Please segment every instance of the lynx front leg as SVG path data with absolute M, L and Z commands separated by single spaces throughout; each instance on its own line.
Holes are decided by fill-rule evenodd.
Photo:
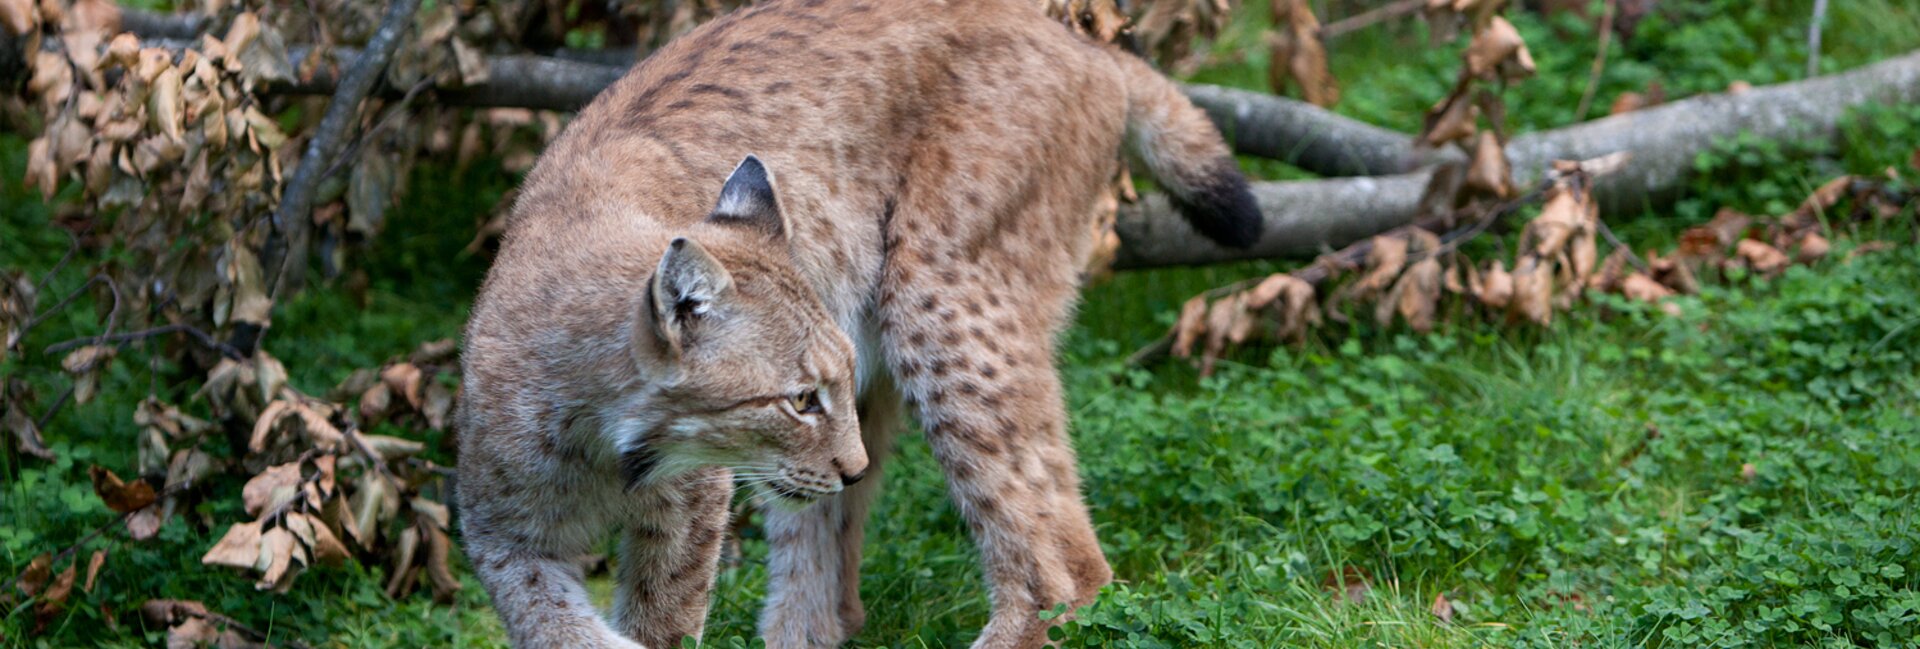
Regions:
M 761 621 L 761 634 L 770 649 L 839 646 L 863 628 L 866 615 L 859 596 L 859 574 L 865 523 L 871 502 L 880 490 L 882 464 L 902 423 L 899 393 L 890 384 L 874 386 L 861 403 L 859 418 L 869 463 L 864 479 L 831 498 L 798 512 L 769 507 L 764 512 L 771 551 L 769 559 L 769 597 Z
M 622 637 L 606 624 L 592 604 L 584 587 L 584 575 L 573 557 L 560 557 L 531 550 L 528 543 L 509 534 L 485 531 L 470 518 L 465 525 L 465 542 L 476 572 L 489 592 L 493 605 L 507 627 L 512 645 L 520 649 L 553 649 L 576 648 L 609 649 L 642 649 L 641 645 Z
M 729 516 L 728 505 L 732 492 L 731 473 L 721 468 L 690 473 L 680 483 L 636 496 L 649 501 L 642 508 L 647 518 L 629 522 L 620 547 L 619 586 L 613 606 L 619 631 L 651 648 L 679 648 L 682 637 L 701 637 Z
M 945 270 L 895 271 L 894 276 L 934 275 L 927 284 L 897 283 L 883 298 L 890 358 L 910 403 L 916 403 L 928 441 L 948 478 L 950 490 L 981 551 L 991 589 L 992 615 L 975 648 L 1027 648 L 1045 645 L 1048 623 L 1037 614 L 1061 603 L 1085 605 L 1111 577 L 1081 497 L 1058 379 L 1052 365 L 1054 328 L 1066 308 L 1059 291 L 1009 290 L 1010 283 L 995 282 L 990 270 L 954 264 Z

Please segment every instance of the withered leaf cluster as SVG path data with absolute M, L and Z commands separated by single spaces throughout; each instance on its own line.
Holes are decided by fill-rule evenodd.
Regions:
M 1232 348 L 1255 341 L 1298 342 L 1324 318 L 1344 321 L 1351 305 L 1371 303 L 1374 322 L 1383 328 L 1399 321 L 1415 332 L 1429 331 L 1437 313 L 1456 303 L 1453 312 L 1485 314 L 1511 324 L 1551 325 L 1555 312 L 1571 309 L 1586 295 L 1604 293 L 1650 304 L 1670 315 L 1682 315 L 1681 306 L 1669 298 L 1698 292 L 1706 279 L 1728 277 L 1734 270 L 1760 276 L 1775 276 L 1793 264 L 1813 264 L 1829 255 L 1833 227 L 1848 222 L 1893 218 L 1911 207 L 1917 198 L 1874 179 L 1845 175 L 1820 186 L 1791 213 L 1762 219 L 1724 208 L 1709 223 L 1684 230 L 1677 248 L 1664 255 L 1648 249 L 1643 260 L 1622 246 L 1599 259 L 1599 238 L 1604 227 L 1590 189 L 1593 178 L 1617 168 L 1625 159 L 1617 156 L 1578 163 L 1558 162 L 1539 214 L 1523 227 L 1511 266 L 1503 259 L 1475 264 L 1432 233 L 1414 226 L 1383 234 L 1292 273 L 1282 273 L 1203 294 L 1188 301 L 1168 337 L 1172 354 L 1185 359 L 1197 355 L 1202 374 L 1211 374 L 1219 358 Z M 1315 301 L 1315 285 L 1345 279 L 1322 304 Z M 1875 241 L 1856 246 L 1855 254 L 1886 248 L 1891 244 Z M 1463 237 L 1479 232 L 1471 226 L 1453 234 Z
M 1320 23 L 1306 0 L 1270 0 L 1274 28 L 1264 35 L 1269 48 L 1268 77 L 1269 86 L 1276 94 L 1283 93 L 1289 85 L 1298 85 L 1303 100 L 1321 107 L 1330 107 L 1338 102 L 1340 95 L 1338 84 L 1328 68 L 1328 58 L 1320 32 Z

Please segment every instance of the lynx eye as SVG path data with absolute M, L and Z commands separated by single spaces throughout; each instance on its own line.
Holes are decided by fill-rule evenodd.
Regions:
M 797 414 L 819 414 L 823 412 L 823 407 L 817 390 L 806 390 L 789 397 L 789 404 Z

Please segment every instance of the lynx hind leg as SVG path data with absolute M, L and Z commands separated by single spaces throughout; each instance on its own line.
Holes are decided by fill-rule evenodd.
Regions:
M 1016 261 L 1017 253 L 969 257 L 956 251 L 926 248 L 928 242 L 897 238 L 881 303 L 889 356 L 910 404 L 916 407 L 929 444 L 948 479 L 950 492 L 979 546 L 991 592 L 992 616 L 974 647 L 1036 647 L 1045 644 L 1048 624 L 1037 614 L 1063 602 L 1077 607 L 1088 602 L 1111 577 L 1081 496 L 1058 377 L 1053 369 L 1054 338 L 1072 300 L 1074 265 L 1070 254 L 1047 260 L 1043 251 Z
M 865 478 L 835 496 L 798 512 L 767 508 L 764 512 L 770 545 L 768 598 L 761 622 L 761 634 L 771 649 L 798 647 L 834 647 L 846 642 L 864 626 L 866 615 L 859 594 L 859 574 L 865 524 L 872 501 L 880 491 L 882 465 L 904 420 L 899 395 L 891 384 L 875 385 L 861 401 L 859 419 L 869 461 Z
M 679 648 L 683 637 L 701 637 L 730 513 L 728 507 L 732 495 L 731 473 L 721 468 L 695 472 L 677 484 L 638 496 L 647 499 L 644 518 L 630 522 L 622 537 L 614 612 L 617 626 L 623 634 L 653 648 Z

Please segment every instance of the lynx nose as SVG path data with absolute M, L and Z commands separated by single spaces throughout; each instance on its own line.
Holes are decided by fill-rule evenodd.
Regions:
M 842 480 L 843 486 L 850 487 L 862 480 L 865 474 L 864 470 L 850 475 L 843 473 L 842 476 Z

